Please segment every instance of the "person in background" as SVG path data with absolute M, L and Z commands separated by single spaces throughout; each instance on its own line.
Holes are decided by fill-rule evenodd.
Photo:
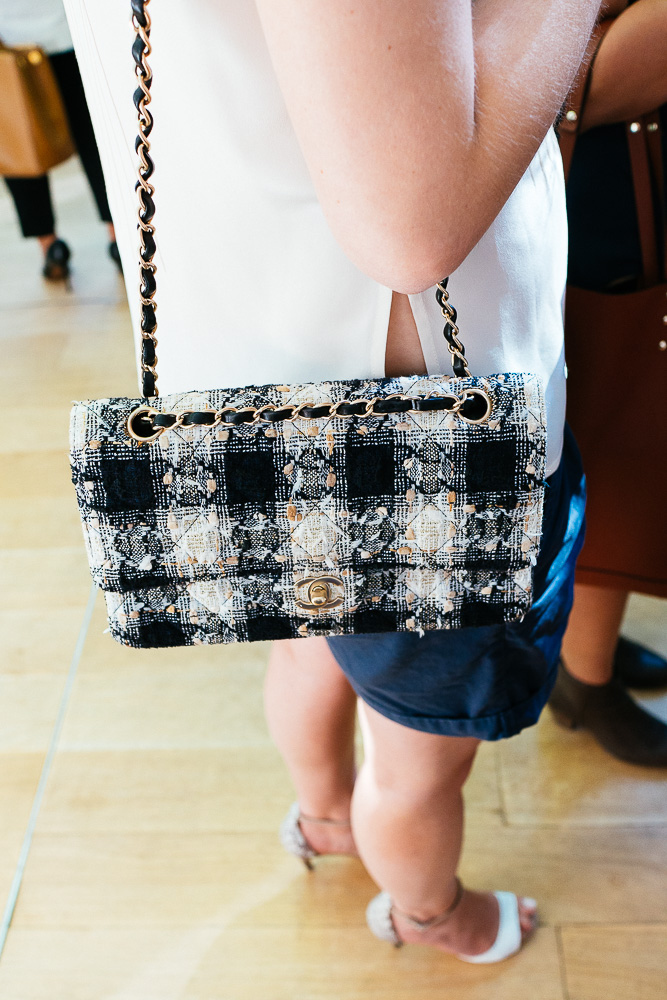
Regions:
M 0 37 L 5 45 L 38 45 L 49 57 L 56 80 L 62 96 L 72 135 L 97 206 L 100 218 L 106 223 L 109 235 L 109 254 L 120 270 L 120 260 L 99 155 L 78 66 L 61 0 L 0 0 Z M 58 236 L 48 176 L 5 179 L 16 208 L 23 236 L 27 238 L 37 238 L 44 255 L 43 274 L 46 279 L 54 281 L 66 279 L 69 274 L 70 247 Z
M 619 295 L 619 308 L 623 308 L 623 293 L 641 288 L 642 260 L 624 124 L 659 108 L 663 162 L 667 164 L 667 6 L 662 0 L 612 0 L 603 6 L 602 18 L 612 20 L 597 50 L 568 180 L 569 262 L 568 282 L 571 286 Z M 585 583 L 576 578 L 574 603 L 563 644 L 559 676 L 549 704 L 558 722 L 571 728 L 586 728 L 609 753 L 628 762 L 652 766 L 667 766 L 667 726 L 639 706 L 625 689 L 667 686 L 667 661 L 646 648 L 619 635 L 630 590 L 664 597 L 665 588 L 656 580 L 642 581 L 641 551 L 637 551 L 637 564 L 631 579 L 626 573 L 591 572 L 584 547 Z M 618 358 L 618 385 L 608 385 L 609 396 L 625 391 L 627 366 Z M 658 498 L 657 471 L 646 470 L 645 494 L 649 495 L 652 481 Z M 659 515 L 653 544 L 664 544 L 664 524 Z M 597 543 L 603 530 L 587 513 L 590 528 L 595 527 Z M 632 337 L 655 336 L 634 326 Z M 629 505 L 626 515 L 630 519 L 643 516 Z M 568 405 L 568 418 L 576 425 L 576 415 Z M 609 551 L 613 553 L 614 539 L 610 529 Z M 600 336 L 599 351 L 609 349 Z M 655 200 L 667 198 L 664 188 Z

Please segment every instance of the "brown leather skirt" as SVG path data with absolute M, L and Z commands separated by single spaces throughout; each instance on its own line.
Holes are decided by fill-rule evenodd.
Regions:
M 616 295 L 593 292 L 568 286 L 566 314 L 566 350 L 569 373 L 567 417 L 581 450 L 588 488 L 586 540 L 576 569 L 576 582 L 667 597 L 667 286 L 661 285 L 644 290 Z

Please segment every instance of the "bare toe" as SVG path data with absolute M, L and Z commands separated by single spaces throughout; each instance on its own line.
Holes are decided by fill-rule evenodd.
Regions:
M 535 931 L 537 924 L 537 904 L 535 900 L 527 897 L 519 897 L 519 919 L 523 941 L 527 940 Z

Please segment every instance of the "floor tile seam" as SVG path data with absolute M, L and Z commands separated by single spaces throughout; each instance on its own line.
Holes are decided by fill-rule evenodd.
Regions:
M 12 678 L 38 677 L 40 678 L 53 677 L 51 678 L 61 677 L 68 672 L 68 667 L 53 667 L 49 669 L 29 670 L 4 669 L 0 668 L 0 681 Z
M 112 934 L 122 931 L 148 932 L 154 934 L 186 934 L 194 932 L 212 932 L 219 936 L 247 936 L 249 932 L 254 936 L 269 935 L 273 932 L 285 932 L 285 922 L 266 923 L 250 922 L 246 924 L 230 923 L 223 918 L 218 922 L 201 922 L 196 920 L 191 923 L 171 923 L 155 924 L 143 921 L 137 924 L 119 923 L 71 924 L 16 923 L 15 932 L 23 934 L 32 932 L 42 934 L 62 931 L 63 935 L 74 934 L 83 934 L 87 932 Z M 307 930 L 320 934 L 332 934 L 342 931 L 353 931 L 361 934 L 368 929 L 365 920 L 357 924 L 349 922 L 338 924 L 321 924 L 310 921 Z M 295 936 L 300 934 L 301 929 L 293 926 L 291 931 Z
M 93 612 L 97 590 L 95 584 L 91 584 L 87 603 L 75 644 L 52 731 L 50 743 L 45 756 L 24 835 L 19 856 L 3 914 L 0 923 L 0 962 L 5 947 L 29 855 L 41 806 L 63 723 Z
M 564 945 L 562 938 L 562 928 L 560 924 L 556 924 L 554 927 L 557 952 L 563 1000 L 571 1000 L 567 974 L 567 964 Z
M 217 919 L 151 922 L 142 917 L 136 924 L 129 924 L 127 920 L 111 921 L 98 921 L 93 924 L 89 920 L 78 922 L 66 922 L 60 917 L 57 923 L 48 923 L 41 921 L 26 922 L 22 920 L 16 923 L 15 929 L 24 932 L 56 931 L 65 934 L 73 932 L 99 932 L 115 930 L 180 931 L 191 931 L 195 925 L 197 929 L 223 929 L 227 932 L 264 931 L 286 931 L 285 920 L 277 917 L 272 921 L 258 921 L 255 915 L 230 922 L 224 915 Z M 294 926 L 286 929 L 298 934 L 303 930 L 366 930 L 367 926 L 365 919 L 360 919 L 358 923 L 353 923 L 348 920 L 337 922 L 315 922 L 310 914 L 307 928 Z M 550 924 L 539 924 L 538 931 L 554 931 L 558 946 L 563 945 L 563 959 L 566 963 L 565 948 L 559 933 L 572 927 L 578 930 L 588 929 L 588 925 Z M 605 930 L 634 930 L 651 929 L 656 926 L 661 929 L 667 925 L 634 925 L 615 925 L 593 925 L 593 929 L 603 926 Z M 363 914 L 363 907 L 358 911 Z
M 278 763 L 278 752 L 271 740 L 260 743 L 253 743 L 243 742 L 221 745 L 203 744 L 199 746 L 170 746 L 153 747 L 149 746 L 131 747 L 93 747 L 81 749 L 73 749 L 63 745 L 59 745 L 59 753 L 64 756 L 84 753 L 94 755 L 105 755 L 114 754 L 118 755 L 143 754 L 166 755 L 166 754 L 199 755 L 203 753 L 220 754 L 237 750 L 242 751 L 271 750 L 276 757 Z
M 253 743 L 243 742 L 220 745 L 203 743 L 199 746 L 167 746 L 153 747 L 149 746 L 129 747 L 119 747 L 115 746 L 103 747 L 87 747 L 80 749 L 76 749 L 63 745 L 59 745 L 59 753 L 63 756 L 71 754 L 94 754 L 98 756 L 112 754 L 122 755 L 137 754 L 152 754 L 156 755 L 175 754 L 191 755 L 206 753 L 221 755 L 233 750 L 253 751 L 258 750 L 265 751 L 270 749 L 278 762 L 278 753 L 274 743 L 268 741 L 264 743 Z
M 281 860 L 289 860 L 289 857 L 279 845 L 278 827 L 264 830 L 255 828 L 251 829 L 214 829 L 175 831 L 171 830 L 151 830 L 143 831 L 134 829 L 130 831 L 98 831 L 92 830 L 76 831 L 56 830 L 52 831 L 41 829 L 35 833 L 33 843 L 42 843 L 47 840 L 52 841 L 81 840 L 79 841 L 105 839 L 111 841 L 119 839 L 136 842 L 139 837 L 149 839 L 157 836 L 167 839 L 177 839 L 181 840 L 231 838 L 246 840 L 250 833 L 254 837 L 275 842 L 275 848 L 271 846 L 271 853 Z M 12 836 L 11 830 L 0 836 Z M 300 874 L 302 870 L 300 865 L 295 870 Z M 357 859 L 350 857 L 350 861 L 360 863 Z M 332 862 L 334 858 L 328 858 L 327 863 Z M 334 863 L 339 864 L 338 859 Z
M 140 836 L 157 835 L 183 837 L 212 835 L 228 836 L 237 834 L 246 838 L 259 834 L 268 836 L 273 833 L 277 837 L 280 824 L 284 813 L 276 819 L 275 827 L 263 829 L 256 826 L 241 826 L 237 825 L 233 828 L 209 826 L 194 828 L 167 826 L 146 827 L 142 826 L 129 826 L 115 827 L 111 830 L 107 827 L 81 829 L 76 827 L 67 828 L 62 826 L 50 827 L 43 823 L 41 827 L 41 835 L 76 836 Z
M 38 312 L 42 312 L 47 309 L 71 310 L 73 303 L 72 299 L 66 298 L 59 298 L 52 301 L 48 300 L 37 302 L 29 302 L 0 305 L 0 314 L 15 312 L 28 313 L 32 310 Z M 77 297 L 74 303 L 77 309 L 80 306 L 93 306 L 102 305 L 122 306 L 123 302 L 117 298 L 109 296 L 82 296 L 75 291 L 67 293 Z M 17 339 L 32 336 L 44 337 L 50 334 L 43 334 L 28 333 L 24 335 L 13 333 L 0 336 L 0 340 Z
M 126 921 L 118 923 L 98 922 L 94 923 L 50 924 L 41 922 L 17 923 L 16 930 L 22 933 L 60 932 L 65 935 L 73 933 L 98 933 L 118 931 L 138 931 L 179 933 L 197 931 L 215 931 L 226 934 L 246 934 L 249 930 L 258 934 L 277 931 L 291 933 L 298 935 L 304 930 L 317 932 L 336 931 L 367 932 L 367 924 L 363 917 L 364 909 L 360 908 L 361 918 L 357 924 L 349 921 L 338 923 L 316 923 L 310 920 L 307 929 L 294 924 L 286 926 L 285 921 L 261 922 L 247 918 L 247 922 L 230 921 L 223 916 L 218 920 L 180 922 L 148 923 L 144 921 L 130 925 Z
M 517 823 L 508 818 L 507 825 L 508 830 L 548 830 L 559 831 L 572 830 L 595 831 L 603 830 L 628 831 L 646 829 L 656 829 L 667 828 L 667 816 L 663 817 L 645 818 L 635 821 L 627 820 L 600 822 L 542 822 L 536 821 L 528 823 Z
M 157 659 L 155 648 L 133 649 L 114 641 L 109 633 L 106 612 L 104 620 L 94 619 L 93 625 L 96 629 L 96 640 L 103 646 L 95 652 L 103 655 L 97 663 L 92 664 L 86 678 L 104 679 L 109 680 L 115 677 L 140 675 L 147 683 L 166 677 L 192 677 L 194 682 L 219 679 L 237 685 L 246 685 L 232 695 L 228 692 L 226 696 L 226 705 L 231 708 L 243 709 L 243 714 L 238 717 L 244 726 L 250 723 L 249 712 L 262 716 L 261 694 L 255 698 L 256 689 L 250 687 L 248 683 L 258 684 L 262 682 L 266 667 L 254 668 L 227 664 L 222 660 L 215 662 L 203 657 L 201 663 L 185 660 L 171 662 Z M 175 693 L 170 690 L 160 692 L 161 696 L 170 697 Z M 190 687 L 186 693 L 190 694 Z
M 145 827 L 136 825 L 127 827 L 113 827 L 112 833 L 132 834 L 144 832 L 149 833 L 216 833 L 227 833 L 240 832 L 246 834 L 257 832 L 267 832 L 255 827 L 228 829 L 224 827 L 214 826 L 199 827 L 194 829 L 185 827 L 179 828 L 169 825 L 165 826 Z M 75 833 L 74 829 L 60 826 L 44 829 L 51 835 L 56 833 L 65 835 Z M 99 834 L 104 833 L 104 829 L 93 828 L 81 831 L 86 834 L 91 833 Z M 129 751 L 129 753 L 172 753 L 172 751 Z M 80 752 L 59 750 L 59 756 L 69 755 L 73 756 Z M 80 753 L 95 754 L 99 755 L 97 751 L 81 751 Z M 125 753 L 125 751 L 103 751 L 103 753 Z M 285 809 L 289 806 L 289 800 L 285 799 Z M 619 859 L 619 863 L 627 863 L 627 859 Z M 647 827 L 646 829 L 656 829 L 656 827 Z M 473 849 L 469 841 L 469 850 Z M 195 753 L 203 752 L 196 749 Z M 193 751 L 186 750 L 185 754 Z M 650 873 L 654 873 L 653 868 Z
M 580 930 L 589 929 L 621 930 L 626 929 L 631 929 L 636 930 L 657 928 L 658 929 L 667 929 L 667 922 L 665 919 L 657 920 L 647 920 L 643 919 L 639 921 L 558 921 L 551 926 L 560 928 L 561 931 L 572 929 Z
M 114 747 L 85 746 L 74 748 L 68 745 L 59 746 L 59 755 L 84 755 L 104 753 L 108 754 L 127 753 L 131 754 L 160 753 L 178 753 L 182 751 L 186 753 L 194 752 L 201 753 L 208 751 L 221 751 L 219 752 L 242 750 L 271 750 L 271 744 L 245 744 L 231 746 L 207 745 L 199 747 L 180 747 L 176 746 L 162 747 L 134 747 L 118 749 Z M 16 752 L 22 752 L 19 748 Z
M 503 775 L 503 764 L 499 746 L 494 746 L 494 769 L 499 805 L 499 813 L 502 825 L 506 827 L 509 825 L 506 799 L 505 794 Z

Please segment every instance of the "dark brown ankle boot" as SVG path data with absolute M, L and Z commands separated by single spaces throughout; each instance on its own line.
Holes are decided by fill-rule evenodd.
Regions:
M 560 661 L 557 681 L 548 703 L 556 721 L 562 726 L 572 729 L 582 728 L 588 730 L 605 750 L 620 760 L 645 766 L 667 767 L 667 725 L 639 706 L 629 695 L 620 681 L 615 678 L 603 685 L 589 685 L 573 677 Z
M 618 642 L 614 659 L 614 675 L 627 687 L 639 689 L 653 689 L 667 687 L 667 660 L 652 650 L 632 640 L 620 636 Z

